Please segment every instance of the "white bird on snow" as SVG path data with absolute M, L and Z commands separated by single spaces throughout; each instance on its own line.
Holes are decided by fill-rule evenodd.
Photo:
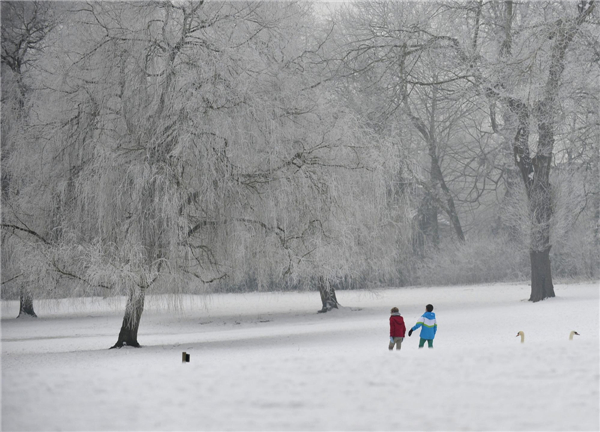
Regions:
M 519 331 L 516 336 L 516 337 L 521 336 L 521 343 L 524 343 L 525 339 L 525 336 L 523 331 Z M 579 333 L 575 331 L 571 331 L 569 338 L 569 340 L 573 340 L 573 336 L 575 335 L 579 335 Z

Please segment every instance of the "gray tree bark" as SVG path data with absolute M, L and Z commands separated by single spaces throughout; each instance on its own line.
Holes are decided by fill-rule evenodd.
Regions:
M 33 296 L 30 291 L 26 287 L 22 287 L 20 291 L 20 303 L 19 314 L 17 318 L 24 316 L 34 317 L 38 318 L 34 310 L 33 301 Z
M 144 289 L 137 287 L 131 289 L 129 294 L 125 313 L 117 342 L 110 348 L 120 348 L 126 345 L 138 348 L 141 347 L 137 339 L 140 322 L 144 307 L 145 293 Z
M 336 297 L 335 290 L 322 275 L 318 279 L 318 285 L 322 303 L 322 309 L 317 313 L 324 313 L 329 311 L 335 308 L 336 309 L 338 308 L 339 304 Z

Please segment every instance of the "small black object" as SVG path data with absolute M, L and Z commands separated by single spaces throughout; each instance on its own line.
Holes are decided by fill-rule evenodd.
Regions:
M 182 352 L 182 363 L 185 363 L 190 362 L 190 354 L 186 353 L 187 352 Z
M 413 331 L 411 330 L 413 329 L 409 330 L 408 334 L 409 338 L 411 336 Z

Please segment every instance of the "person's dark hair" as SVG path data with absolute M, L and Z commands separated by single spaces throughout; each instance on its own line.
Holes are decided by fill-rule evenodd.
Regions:
M 394 307 L 391 309 L 391 313 L 399 313 L 399 309 L 396 307 Z
M 426 307 L 427 312 L 432 312 L 434 308 L 433 305 L 429 304 Z

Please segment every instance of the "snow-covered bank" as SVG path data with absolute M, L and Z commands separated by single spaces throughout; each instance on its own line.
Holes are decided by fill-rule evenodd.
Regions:
M 477 286 L 338 292 L 338 300 L 346 307 L 328 314 L 315 314 L 319 306 L 318 293 L 213 295 L 208 303 L 191 297 L 181 312 L 159 311 L 160 301 L 150 302 L 142 319 L 139 336 L 143 349 L 106 350 L 116 341 L 123 311 L 98 299 L 77 310 L 67 301 L 35 305 L 40 319 L 16 320 L 15 304 L 2 304 L 2 430 L 599 430 L 599 284 L 556 285 L 557 298 L 534 304 L 527 302 L 529 287 L 521 283 Z M 389 309 L 396 305 L 411 326 L 429 303 L 434 304 L 440 326 L 433 350 L 417 350 L 418 334 L 406 339 L 401 352 L 387 351 Z M 181 364 L 181 351 L 191 353 L 191 363 Z M 524 345 L 515 336 L 520 329 L 526 333 Z M 570 330 L 576 330 L 582 335 L 569 342 Z

